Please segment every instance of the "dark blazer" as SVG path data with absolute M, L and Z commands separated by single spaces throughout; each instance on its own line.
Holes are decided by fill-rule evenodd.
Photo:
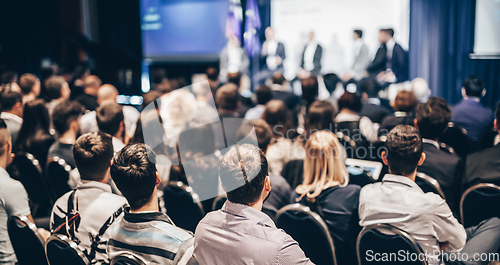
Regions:
M 385 44 L 381 44 L 381 45 L 377 51 L 375 56 L 373 60 L 368 66 L 366 70 L 370 76 L 374 76 L 381 72 L 386 70 L 387 53 L 387 49 Z
M 404 82 L 409 80 L 409 69 L 407 52 L 397 43 L 395 43 L 392 54 L 392 58 L 389 65 L 387 59 L 387 48 L 385 44 L 382 44 L 377 51 L 374 59 L 366 69 L 368 73 L 372 76 L 374 76 L 381 72 L 386 70 L 387 68 L 391 68 L 397 79 L 397 82 Z
M 379 136 L 386 135 L 395 127 L 398 125 L 407 125 L 414 126 L 415 113 L 411 112 L 408 113 L 404 112 L 397 112 L 394 114 L 390 114 L 385 117 L 382 122 L 379 129 Z
M 321 45 L 318 44 L 316 48 L 316 49 L 313 60 L 314 67 L 312 71 L 311 72 L 317 75 L 320 74 L 321 70 L 321 63 L 322 53 L 322 49 Z M 302 69 L 304 66 L 304 56 L 307 45 L 304 49 L 302 54 L 301 65 Z
M 467 157 L 466 162 L 466 166 L 465 175 L 462 182 L 462 191 L 464 191 L 468 188 L 474 185 L 481 183 L 492 183 L 500 186 L 500 144 L 487 149 L 472 154 Z
M 272 94 L 273 99 L 275 99 L 283 101 L 289 110 L 294 110 L 294 109 L 297 105 L 299 103 L 300 99 L 298 96 L 291 92 L 281 91 L 273 91 Z
M 390 114 L 390 111 L 386 108 L 379 105 L 371 104 L 372 103 L 368 103 L 364 104 L 362 109 L 359 115 L 369 117 L 372 122 L 380 124 L 386 116 Z
M 283 68 L 283 62 L 286 58 L 285 50 L 284 45 L 283 43 L 278 42 L 277 49 L 275 53 L 275 56 L 281 57 L 282 61 L 277 67 L 276 71 L 284 69 Z M 262 66 L 263 71 L 264 69 L 268 70 L 267 61 L 268 54 L 262 55 L 261 53 L 260 58 L 260 63 Z
M 452 122 L 466 130 L 470 139 L 474 142 L 478 142 L 481 137 L 484 133 L 489 131 L 493 127 L 494 117 L 494 113 L 490 110 L 481 105 L 481 103 L 476 101 L 472 99 L 465 99 L 456 105 L 450 110 L 452 111 L 451 122 Z
M 438 149 L 433 144 L 427 143 L 423 143 L 423 150 L 426 155 L 426 159 L 422 165 L 417 168 L 418 172 L 424 173 L 437 180 L 446 198 L 446 201 L 456 216 L 458 216 L 459 210 L 459 203 L 461 195 L 460 190 L 460 183 L 461 183 L 464 166 L 462 160 L 455 153 L 451 153 L 449 149 L 441 147 Z

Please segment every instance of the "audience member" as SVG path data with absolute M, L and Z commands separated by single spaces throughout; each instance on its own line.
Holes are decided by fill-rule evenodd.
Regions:
M 12 91 L 20 93 L 22 93 L 21 89 L 17 83 L 18 81 L 18 75 L 16 72 L 12 71 L 7 71 L 2 74 L 1 78 L 1 90 L 4 91 Z
M 496 144 L 496 145 L 487 149 L 468 155 L 466 161 L 465 174 L 462 183 L 462 189 L 463 191 L 472 186 L 481 183 L 491 183 L 500 186 L 500 165 L 499 161 L 500 155 L 500 144 Z M 498 104 L 495 112 L 496 116 L 494 123 L 494 128 L 500 133 L 500 104 Z
M 19 84 L 21 91 L 23 95 L 23 101 L 24 103 L 37 99 L 40 94 L 41 90 L 41 83 L 38 77 L 32 74 L 27 73 L 29 74 L 24 74 L 20 77 Z
M 112 140 L 113 148 L 115 153 L 121 150 L 125 146 L 124 139 L 125 141 L 124 116 L 122 106 L 115 102 L 112 102 L 99 107 L 96 111 L 96 118 L 99 130 L 112 136 Z
M 52 115 L 52 119 L 53 125 L 58 135 L 58 139 L 51 146 L 48 153 L 48 158 L 57 157 L 64 159 L 64 161 L 74 169 L 76 165 L 73 155 L 73 146 L 80 133 L 80 129 L 79 120 L 84 111 L 84 107 L 75 101 L 66 101 L 57 105 L 54 109 Z
M 256 119 L 260 118 L 265 109 L 265 105 L 272 99 L 272 91 L 270 87 L 266 85 L 260 85 L 258 89 L 257 89 L 255 93 L 257 104 L 256 106 L 252 108 L 247 111 L 244 118 L 248 120 L 252 119 Z
M 271 191 L 271 183 L 268 174 L 268 168 L 267 159 L 257 146 L 247 144 L 232 146 L 221 161 L 219 169 L 222 186 L 227 193 L 228 199 L 221 210 L 209 213 L 198 224 L 195 235 L 194 253 L 197 263 L 201 265 L 210 264 L 268 264 L 273 261 L 278 264 L 312 264 L 294 240 L 282 230 L 277 229 L 272 219 L 261 211 L 265 199 Z
M 45 83 L 47 91 L 48 96 L 50 100 L 47 104 L 47 108 L 50 116 L 53 110 L 56 105 L 64 101 L 69 99 L 71 92 L 68 83 L 63 77 L 59 76 L 51 76 Z
M 423 143 L 423 150 L 426 155 L 426 160 L 418 167 L 418 171 L 424 173 L 437 180 L 445 196 L 447 202 L 453 212 L 458 216 L 459 210 L 459 204 L 461 195 L 460 190 L 460 185 L 464 169 L 464 165 L 461 159 L 451 150 L 438 142 L 439 137 L 446 131 L 451 115 L 451 110 L 444 99 L 436 97 L 432 97 L 425 103 L 421 103 L 418 108 L 416 115 L 415 124 Z
M 234 84 L 227 84 L 220 87 L 217 91 L 215 98 L 215 102 L 217 106 L 220 118 L 238 118 L 239 116 L 236 110 L 241 103 L 239 98 L 240 96 L 238 92 L 238 87 Z
M 375 79 L 366 79 L 361 81 L 361 89 L 363 97 L 364 103 L 359 115 L 368 117 L 374 123 L 380 124 L 386 116 L 390 114 L 389 109 L 383 106 L 381 100 L 382 100 L 378 95 L 380 90 L 381 90 L 380 86 Z
M 119 94 L 117 90 L 114 86 L 109 84 L 105 84 L 100 87 L 97 92 L 97 102 L 99 106 L 103 106 L 109 103 L 116 103 L 116 99 Z M 135 127 L 140 115 L 136 108 L 129 106 L 122 106 L 124 119 L 125 131 L 128 135 L 132 136 L 135 131 Z M 89 132 L 94 132 L 100 130 L 97 124 L 96 115 L 96 111 L 91 111 L 82 116 L 80 121 L 81 131 L 82 134 Z
M 462 91 L 463 100 L 452 108 L 451 122 L 465 129 L 469 137 L 473 143 L 473 147 L 476 148 L 475 146 L 483 134 L 491 129 L 495 117 L 492 111 L 481 105 L 480 98 L 487 93 L 482 80 L 478 76 L 473 75 L 467 78 L 463 84 Z
M 56 201 L 53 208 L 51 216 L 50 226 L 53 233 L 69 234 L 76 241 L 80 242 L 79 246 L 83 247 L 89 253 L 94 252 L 96 260 L 107 261 L 108 257 L 105 253 L 106 242 L 110 236 L 111 231 L 107 229 L 98 242 L 93 242 L 93 239 L 101 232 L 100 230 L 108 224 L 106 220 L 117 213 L 118 215 L 126 204 L 125 198 L 111 193 L 111 187 L 107 184 L 110 178 L 109 170 L 113 153 L 113 148 L 111 138 L 107 135 L 101 132 L 94 132 L 85 134 L 79 137 L 74 146 L 73 151 L 74 160 L 80 174 L 81 182 L 76 189 L 65 194 Z M 94 250 L 92 247 L 93 243 L 99 243 Z M 69 231 L 65 230 L 69 227 Z
M 209 67 L 208 69 L 207 67 L 206 73 L 208 80 L 209 86 L 212 93 L 212 97 L 216 97 L 215 96 L 217 90 L 220 86 L 219 74 L 219 70 L 217 68 L 213 67 Z
M 137 257 L 145 264 L 197 264 L 192 257 L 193 249 L 193 237 L 191 233 L 177 227 L 166 214 L 159 212 L 157 189 L 161 181 L 155 166 L 156 161 L 154 152 L 147 148 L 145 144 L 132 144 L 127 146 L 114 156 L 110 171 L 111 176 L 118 188 L 126 198 L 130 206 L 125 211 L 124 217 L 117 225 L 112 228 L 112 233 L 108 242 L 108 252 L 110 259 L 119 254 L 128 253 Z
M 485 220 L 477 226 L 466 229 L 456 220 L 446 202 L 439 195 L 432 193 L 424 193 L 415 182 L 417 166 L 422 164 L 426 158 L 423 148 L 422 141 L 415 128 L 407 125 L 398 125 L 388 134 L 386 144 L 387 151 L 382 153 L 384 163 L 389 166 L 390 174 L 385 175 L 382 182 L 366 185 L 360 192 L 359 207 L 360 225 L 365 226 L 382 223 L 389 224 L 403 230 L 412 236 L 425 253 L 429 264 L 441 264 L 441 249 L 448 253 L 460 251 L 461 255 L 467 254 L 469 259 L 473 259 L 475 253 L 495 253 L 500 246 L 500 220 L 496 218 Z M 462 264 L 482 264 L 481 261 L 470 261 L 456 262 Z
M 161 93 L 163 95 L 168 93 L 172 91 L 173 89 L 171 84 L 167 78 L 165 70 L 161 68 L 159 68 L 153 70 L 151 76 L 152 74 L 152 91 L 157 91 Z
M 272 79 L 272 83 L 271 87 L 273 91 L 272 94 L 272 98 L 275 99 L 283 101 L 289 110 L 293 110 L 298 103 L 299 101 L 299 97 L 290 91 L 289 83 L 281 72 L 277 72 L 273 74 Z
M 23 118 L 23 97 L 20 93 L 12 91 L 2 91 L 0 96 L 2 112 L 1 111 L 0 118 L 7 124 L 7 128 L 9 131 L 13 142 L 15 143 L 18 134 L 21 128 L 23 121 L 22 116 Z
M 379 131 L 379 135 L 387 135 L 392 129 L 398 125 L 414 125 L 415 109 L 418 105 L 418 101 L 414 93 L 410 91 L 402 90 L 397 95 L 392 105 L 392 106 L 395 111 L 395 113 L 387 116 L 382 122 Z
M 361 117 L 359 114 L 362 108 L 361 98 L 358 94 L 345 91 L 343 95 L 339 98 L 338 103 L 340 111 L 335 118 L 335 122 L 337 123 L 337 130 L 349 137 L 356 142 L 356 146 L 359 147 L 367 146 L 369 142 L 375 142 L 378 138 L 377 132 L 372 121 L 367 117 Z
M 85 78 L 84 83 L 84 88 L 83 93 L 74 99 L 84 106 L 86 110 L 93 111 L 99 106 L 97 102 L 97 98 L 98 90 L 102 83 L 100 78 L 94 75 L 90 75 Z
M 301 98 L 301 102 L 295 109 L 293 114 L 294 124 L 297 128 L 297 133 L 302 134 L 303 133 L 305 124 L 305 119 L 307 115 L 310 105 L 316 100 L 318 96 L 319 88 L 318 82 L 316 76 L 311 76 L 301 80 L 302 93 Z
M 356 185 L 348 185 L 349 181 L 349 176 L 344 162 L 343 147 L 334 133 L 327 131 L 317 131 L 310 136 L 306 144 L 307 154 L 304 159 L 304 170 L 302 183 L 295 188 L 296 193 L 294 196 L 295 202 L 299 202 L 308 206 L 319 214 L 326 222 L 336 248 L 337 263 L 341 264 L 356 264 L 356 257 L 355 244 L 360 228 L 358 224 L 358 204 L 360 187 Z
M 14 142 L 13 149 L 15 154 L 22 153 L 30 153 L 38 160 L 40 165 L 46 165 L 47 157 L 49 148 L 55 142 L 54 138 L 50 133 L 50 118 L 47 107 L 45 107 L 45 102 L 41 99 L 36 99 L 38 100 L 31 101 L 25 104 L 23 111 L 23 122 L 15 143 Z
M 74 69 L 73 74 L 70 81 L 68 81 L 69 86 L 71 90 L 71 100 L 75 99 L 83 93 L 85 85 L 85 79 L 91 74 L 90 69 L 88 65 L 88 62 L 81 62 L 83 63 L 78 63 Z
M 330 94 L 330 95 L 326 100 L 330 102 L 336 111 L 338 111 L 338 98 L 342 95 L 344 91 L 341 80 L 336 74 L 332 73 L 329 73 L 325 75 L 324 74 L 323 79 L 324 83 L 327 90 Z M 334 113 L 335 116 L 338 113 Z M 340 94 L 339 96 L 339 92 L 341 92 Z
M 429 87 L 427 82 L 422 78 L 415 78 L 414 80 L 413 78 L 411 85 L 412 91 L 415 95 L 419 102 L 426 102 L 429 98 L 431 94 L 431 91 Z

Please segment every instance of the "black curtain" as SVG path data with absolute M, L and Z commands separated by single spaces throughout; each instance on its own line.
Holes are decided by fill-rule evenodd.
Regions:
M 461 100 L 461 87 L 466 77 L 472 74 L 477 74 L 484 82 L 488 93 L 482 100 L 483 104 L 493 109 L 496 107 L 496 103 L 500 100 L 500 60 L 486 60 L 470 59 L 469 54 L 473 52 L 475 15 L 476 0 L 411 0 L 410 7 L 410 46 L 409 50 L 410 66 L 410 78 L 421 77 L 428 81 L 433 95 L 445 98 L 451 106 Z

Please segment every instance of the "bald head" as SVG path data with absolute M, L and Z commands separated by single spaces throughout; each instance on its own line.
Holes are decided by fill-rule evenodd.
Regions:
M 100 106 L 103 102 L 109 101 L 116 102 L 116 99 L 118 95 L 119 94 L 117 90 L 113 85 L 109 84 L 105 84 L 100 87 L 99 88 L 97 92 L 97 101 Z

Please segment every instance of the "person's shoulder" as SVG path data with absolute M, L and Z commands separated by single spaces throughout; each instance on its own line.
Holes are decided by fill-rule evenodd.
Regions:
M 484 160 L 489 160 L 493 159 L 498 160 L 498 155 L 500 155 L 500 145 L 496 145 L 473 153 L 468 155 L 466 159 L 466 160 L 469 166 L 470 163 L 476 163 L 480 162 Z

